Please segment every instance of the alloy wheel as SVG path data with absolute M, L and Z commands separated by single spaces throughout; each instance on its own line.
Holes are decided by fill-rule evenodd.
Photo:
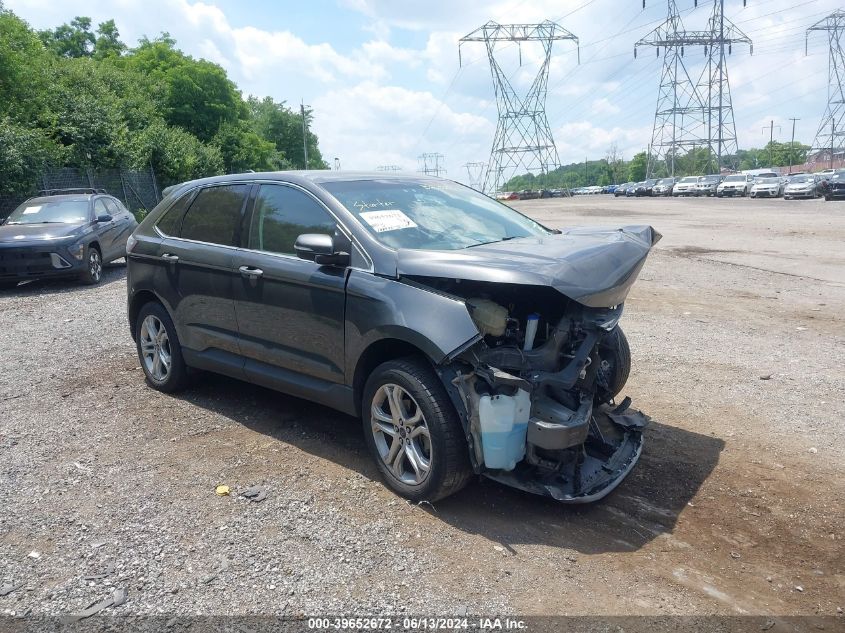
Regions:
M 90 276 L 93 281 L 98 282 L 100 279 L 102 272 L 102 261 L 99 253 L 96 249 L 92 248 L 89 251 L 88 263 Z
M 144 319 L 140 330 L 139 341 L 142 356 L 146 371 L 156 382 L 162 382 L 166 380 L 170 373 L 172 358 L 170 343 L 165 326 L 159 318 L 151 314 Z
M 423 413 L 417 402 L 405 389 L 392 383 L 381 386 L 375 393 L 371 407 L 372 432 L 379 455 L 394 477 L 405 484 L 419 485 L 427 479 L 431 471 L 432 446 L 430 432 Z

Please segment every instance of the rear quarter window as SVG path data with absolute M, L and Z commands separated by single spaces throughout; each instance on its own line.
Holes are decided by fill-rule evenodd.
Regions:
M 162 234 L 169 236 L 177 236 L 179 232 L 179 228 L 182 216 L 192 196 L 192 192 L 188 192 L 175 201 L 170 207 L 159 219 L 155 225 Z

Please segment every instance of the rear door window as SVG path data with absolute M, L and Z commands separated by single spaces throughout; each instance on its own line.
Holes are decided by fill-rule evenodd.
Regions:
M 243 205 L 250 186 L 239 184 L 204 188 L 198 193 L 184 217 L 181 229 L 181 238 L 228 246 L 238 246 L 239 230 Z
M 251 249 L 281 254 L 295 255 L 294 244 L 300 234 L 313 233 L 332 235 L 336 227 L 336 223 L 332 216 L 315 200 L 307 194 L 295 188 L 279 185 L 262 185 L 259 190 L 252 218 L 248 247 Z

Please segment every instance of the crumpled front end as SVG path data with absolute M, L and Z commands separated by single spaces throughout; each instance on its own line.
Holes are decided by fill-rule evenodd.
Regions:
M 438 369 L 463 422 L 475 472 L 517 488 L 570 503 L 584 503 L 598 500 L 613 490 L 635 466 L 642 449 L 642 432 L 650 419 L 630 406 L 630 398 L 615 402 L 630 371 L 630 350 L 618 324 L 623 312 L 623 304 L 594 308 L 597 296 L 604 302 L 610 294 L 607 288 L 630 288 L 645 259 L 647 247 L 641 257 L 626 259 L 624 267 L 606 276 L 606 289 L 596 286 L 576 300 L 560 292 L 560 286 L 574 282 L 558 279 L 547 285 L 496 282 L 477 279 L 417 278 L 413 280 L 442 293 L 463 298 L 471 317 L 481 335 L 448 356 Z
M 584 503 L 599 500 L 615 488 L 636 464 L 642 449 L 642 431 L 649 419 L 631 406 L 629 398 L 617 405 L 613 400 L 628 374 L 629 354 L 617 325 L 623 306 L 610 309 L 588 308 L 562 298 L 563 313 L 551 323 L 540 311 L 521 319 L 518 310 L 508 311 L 503 332 L 494 318 L 485 312 L 493 307 L 474 296 L 466 301 L 485 337 L 461 353 L 440 373 L 463 410 L 472 460 L 477 472 L 508 485 L 570 503 Z M 521 288 L 527 297 L 550 299 L 540 288 Z

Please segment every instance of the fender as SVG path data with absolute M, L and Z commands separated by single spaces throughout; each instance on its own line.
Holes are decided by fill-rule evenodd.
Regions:
M 421 350 L 437 365 L 449 359 L 456 350 L 460 350 L 480 339 L 481 335 L 471 318 L 463 300 L 404 280 L 391 279 L 352 269 L 347 282 L 346 316 L 345 323 L 346 337 L 346 367 L 353 368 L 364 351 L 373 343 L 383 339 L 398 339 L 413 345 Z

